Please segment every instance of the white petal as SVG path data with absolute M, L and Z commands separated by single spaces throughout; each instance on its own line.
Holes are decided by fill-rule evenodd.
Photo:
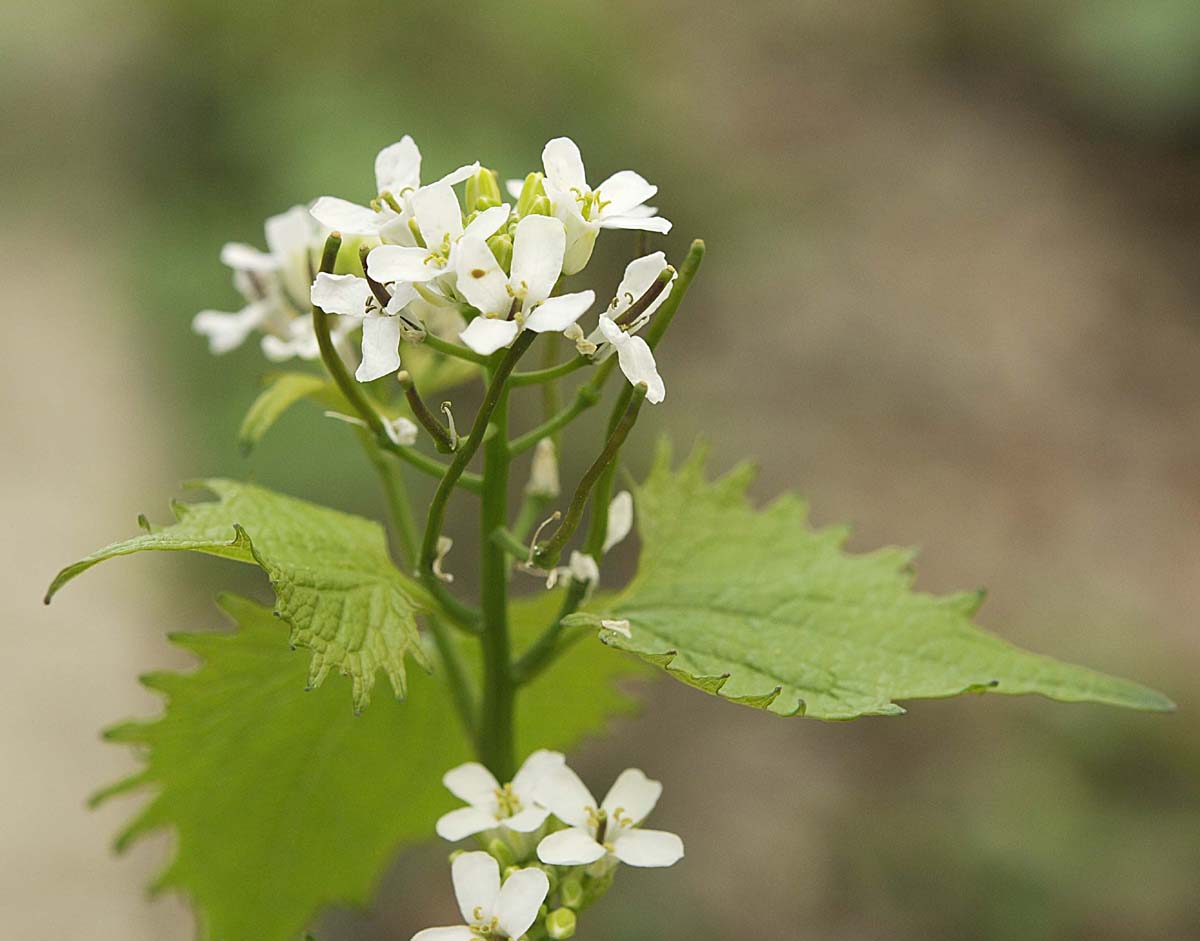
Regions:
M 561 752 L 539 749 L 528 756 L 514 777 L 511 783 L 513 792 L 524 802 L 534 801 L 534 790 L 541 777 L 565 764 L 565 757 Z
M 362 323 L 362 360 L 355 374 L 355 378 L 360 382 L 369 382 L 395 372 L 400 368 L 401 362 L 398 350 L 400 339 L 400 321 L 394 317 L 367 317 Z
M 279 268 L 279 259 L 271 254 L 265 253 L 254 247 L 244 243 L 231 243 L 224 244 L 220 253 L 220 259 L 223 264 L 237 271 L 272 272 Z
M 545 145 L 542 156 L 545 175 L 554 185 L 569 191 L 572 187 L 582 189 L 587 187 L 584 165 L 577 145 L 568 137 L 559 137 L 550 141 Z
M 477 941 L 477 936 L 467 925 L 462 926 L 440 927 L 431 928 L 420 931 L 413 936 L 411 941 Z
M 588 808 L 598 807 L 596 800 L 574 771 L 564 765 L 546 773 L 539 781 L 534 790 L 534 798 L 541 806 L 545 807 L 566 824 L 575 827 L 586 827 L 588 823 Z
M 507 314 L 513 301 L 507 290 L 509 281 L 486 242 L 465 234 L 458 246 L 455 261 L 457 277 L 457 289 L 470 304 L 486 314 Z
M 505 181 L 505 190 L 514 200 L 519 199 L 522 193 L 525 181 L 524 179 L 510 179 Z
M 442 778 L 443 785 L 455 796 L 469 804 L 477 806 L 489 806 L 500 786 L 496 779 L 486 767 L 477 762 L 468 762 L 447 771 Z
M 501 825 L 516 832 L 528 833 L 537 830 L 545 821 L 549 815 L 549 811 L 536 807 L 529 807 L 510 817 L 500 820 Z
M 407 210 L 401 214 L 392 214 L 388 220 L 379 230 L 378 236 L 383 243 L 412 247 L 418 245 L 409 223 L 412 218 L 411 213 Z
M 389 245 L 382 245 L 373 249 L 368 256 L 367 262 L 369 275 L 378 282 L 385 283 L 399 281 L 417 283 L 428 281 L 444 273 L 444 269 L 431 262 L 425 262 L 430 253 L 427 249 L 413 246 Z
M 452 186 L 465 181 L 476 174 L 481 169 L 478 160 L 468 165 L 464 165 L 452 171 L 436 181 L 434 185 L 441 183 Z
M 497 826 L 497 820 L 491 813 L 479 807 L 469 806 L 450 811 L 437 821 L 436 828 L 437 835 L 448 841 L 455 842 Z
M 473 237 L 485 240 L 491 237 L 506 223 L 511 212 L 509 204 L 503 204 L 499 206 L 491 207 L 478 214 L 466 227 L 463 232 L 463 237 Z
M 452 242 L 463 233 L 461 209 L 457 197 L 449 184 L 440 182 L 416 191 L 412 197 L 413 211 L 427 246 L 432 250 L 438 250 L 447 235 Z
M 504 882 L 497 899 L 495 911 L 500 927 L 509 938 L 519 938 L 527 932 L 537 917 L 539 910 L 549 891 L 549 881 L 545 872 L 537 868 L 524 868 L 512 873 Z
M 369 304 L 374 298 L 371 288 L 365 279 L 349 274 L 336 275 L 320 272 L 313 283 L 310 292 L 311 303 L 328 313 L 361 318 L 367 315 Z
M 319 227 L 305 206 L 295 206 L 285 212 L 269 217 L 265 224 L 266 241 L 269 249 L 277 258 L 284 262 L 297 256 L 305 256 L 320 236 Z
M 574 581 L 583 583 L 594 584 L 599 581 L 600 574 L 598 566 L 595 560 L 591 555 L 583 553 L 577 550 L 572 550 L 566 570 Z
M 192 328 L 195 333 L 208 337 L 210 353 L 218 355 L 228 352 L 240 346 L 254 329 L 261 323 L 270 309 L 270 303 L 260 302 L 248 306 L 235 313 L 206 310 L 195 315 L 192 322 Z
M 599 320 L 599 328 L 605 339 L 613 345 L 617 352 L 619 365 L 631 384 L 646 383 L 648 390 L 645 400 L 653 404 L 661 403 L 665 396 L 665 387 L 658 373 L 653 355 L 649 347 L 642 338 L 625 334 L 610 318 L 602 315 Z
M 661 234 L 668 234 L 673 226 L 671 222 L 659 216 L 648 217 L 634 216 L 612 216 L 602 215 L 598 224 L 601 228 L 610 229 L 636 230 L 653 232 Z
M 389 215 L 339 198 L 326 196 L 318 199 L 310 209 L 311 215 L 322 225 L 331 230 L 347 235 L 376 235 L 389 219 Z
M 562 331 L 578 320 L 593 304 L 595 300 L 594 291 L 587 291 L 551 297 L 536 307 L 527 317 L 525 321 L 526 328 L 538 332 Z
M 655 195 L 657 188 L 631 169 L 617 172 L 601 183 L 597 189 L 603 203 L 608 203 L 600 212 L 620 217 L 625 215 L 628 211 L 644 203 Z
M 455 859 L 452 865 L 452 878 L 459 907 L 465 921 L 470 922 L 474 921 L 474 910 L 479 906 L 488 915 L 494 912 L 500 888 L 500 874 L 498 862 L 484 851 L 466 852 Z
M 570 866 L 589 864 L 605 856 L 607 852 L 603 846 L 594 839 L 588 830 L 581 828 L 573 828 L 553 833 L 542 840 L 537 847 L 538 858 L 546 864 Z
M 615 320 L 649 289 L 667 266 L 666 256 L 661 250 L 634 260 L 627 265 L 623 278 L 618 287 L 614 302 L 607 315 Z M 669 294 L 669 289 L 664 289 L 641 316 L 647 319 L 666 299 Z
M 622 831 L 613 842 L 613 852 L 620 860 L 628 865 L 643 867 L 660 867 L 671 866 L 684 856 L 684 849 L 682 841 L 677 835 L 663 831 L 631 829 Z
M 382 149 L 375 159 L 375 173 L 378 193 L 390 192 L 398 196 L 406 189 L 419 187 L 421 156 L 418 148 L 411 136 L 405 135 L 401 140 Z
M 608 814 L 622 819 L 629 818 L 636 825 L 646 818 L 657 802 L 662 792 L 662 784 L 647 778 L 640 769 L 627 769 L 620 774 L 605 798 L 602 807 Z
M 566 232 L 561 220 L 546 216 L 535 215 L 526 217 L 517 224 L 515 231 L 510 281 L 516 290 L 524 290 L 527 306 L 539 303 L 549 296 L 562 272 L 566 243 Z
M 546 182 L 545 187 L 552 204 L 555 218 L 562 222 L 566 230 L 566 240 L 567 246 L 563 263 L 563 273 L 569 275 L 577 273 L 585 267 L 590 259 L 600 227 L 598 223 L 584 220 L 573 196 L 562 192 Z
M 385 424 L 385 429 L 389 437 L 397 445 L 411 445 L 416 442 L 418 435 L 418 429 L 416 424 L 407 418 L 400 416 Z
M 419 297 L 417 290 L 410 284 L 403 282 L 394 282 L 391 297 L 385 309 L 388 315 L 394 315 L 400 312 Z
M 520 331 L 519 325 L 513 321 L 509 321 L 483 317 L 477 317 L 459 335 L 463 342 L 475 352 L 485 356 L 493 353 L 497 350 L 511 345 Z
M 607 553 L 611 548 L 621 542 L 631 532 L 633 521 L 633 501 L 631 493 L 624 489 L 614 497 L 609 506 L 607 522 L 607 532 L 603 547 L 603 552 Z

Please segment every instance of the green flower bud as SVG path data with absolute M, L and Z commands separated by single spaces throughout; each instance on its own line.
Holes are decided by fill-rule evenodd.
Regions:
M 517 204 L 517 215 L 522 216 L 530 214 L 535 199 L 540 196 L 544 196 L 545 192 L 542 184 L 543 174 L 534 171 L 526 177 Z
M 552 209 L 550 201 L 545 195 L 536 197 L 533 201 L 530 208 L 526 215 L 535 215 L 552 216 Z
M 516 861 L 512 848 L 503 840 L 497 838 L 489 841 L 486 847 L 487 852 L 499 863 L 503 870 L 514 865 Z
M 491 236 L 487 241 L 488 245 L 500 266 L 506 274 L 510 273 L 513 250 L 513 239 L 507 234 L 502 233 Z
M 547 916 L 545 923 L 545 927 L 551 939 L 567 939 L 574 936 L 576 929 L 576 917 L 575 912 L 568 908 L 558 908 Z
M 468 212 L 477 210 L 481 211 L 488 208 L 501 205 L 502 201 L 499 187 L 494 171 L 482 167 L 476 174 L 467 180 L 465 193 Z
M 560 898 L 563 904 L 569 908 L 576 909 L 580 907 L 584 900 L 584 890 L 581 882 L 577 876 L 570 876 L 562 881 L 560 888 Z

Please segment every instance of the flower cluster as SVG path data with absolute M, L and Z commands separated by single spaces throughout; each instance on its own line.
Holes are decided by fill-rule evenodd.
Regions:
M 682 840 L 674 834 L 640 827 L 661 796 L 662 786 L 634 768 L 623 771 L 602 801 L 598 801 L 558 752 L 540 750 L 530 755 L 510 783 L 501 785 L 483 765 L 473 762 L 452 769 L 442 778 L 446 788 L 468 805 L 445 814 L 437 823 L 437 834 L 453 842 L 475 835 L 486 849 L 454 856 L 452 878 L 465 925 L 421 930 L 412 941 L 470 941 L 474 939 L 519 939 L 529 932 L 531 937 L 568 938 L 574 933 L 577 913 L 602 896 L 611 885 L 618 863 L 641 867 L 670 867 L 684 855 Z M 507 876 L 501 881 L 501 865 Z
M 310 304 L 337 319 L 332 335 L 344 357 L 352 355 L 344 340 L 361 329 L 361 357 L 354 376 L 364 383 L 395 373 L 402 367 L 401 343 L 420 343 L 431 334 L 460 344 L 473 355 L 486 357 L 512 345 L 522 332 L 561 333 L 574 343 L 579 354 L 599 363 L 616 352 L 620 369 L 634 385 L 645 383 L 649 403 L 661 402 L 666 392 L 649 345 L 637 334 L 668 295 L 675 275 L 661 251 L 631 261 L 608 307 L 589 334 L 578 323 L 596 303 L 595 290 L 561 291 L 563 280 L 585 269 L 601 229 L 628 229 L 667 234 L 672 225 L 647 203 L 658 189 L 632 170 L 621 170 L 591 189 L 578 147 L 567 137 L 555 138 L 543 148 L 543 169 L 505 184 L 512 202 L 503 202 L 496 173 L 473 162 L 422 186 L 420 152 L 410 136 L 380 151 L 375 163 L 376 195 L 366 206 L 326 195 L 307 208 L 296 207 L 267 221 L 266 253 L 242 244 L 227 244 L 221 253 L 246 304 L 239 312 L 203 311 L 193 321 L 194 330 L 208 337 L 213 353 L 226 353 L 260 331 L 264 355 L 273 360 L 316 357 L 319 350 L 309 314 Z M 317 271 L 316 259 L 327 236 L 336 231 L 352 249 L 337 258 L 335 271 Z

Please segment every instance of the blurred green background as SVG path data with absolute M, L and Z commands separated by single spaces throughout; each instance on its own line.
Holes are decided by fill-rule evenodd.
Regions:
M 95 737 L 100 725 L 158 708 L 133 675 L 183 663 L 161 634 L 221 623 L 209 600 L 230 571 L 191 560 L 144 559 L 102 570 L 43 612 L 39 592 L 58 565 L 129 531 L 139 510 L 161 520 L 178 480 L 212 474 L 246 477 L 359 512 L 380 512 L 370 476 L 344 430 L 297 408 L 249 460 L 238 455 L 233 434 L 265 365 L 252 347 L 215 360 L 188 328 L 194 310 L 235 302 L 217 251 L 225 239 L 259 242 L 264 216 L 322 194 L 368 198 L 375 151 L 411 132 L 433 176 L 473 157 L 514 176 L 536 165 L 544 140 L 565 133 L 578 140 L 596 179 L 631 166 L 662 187 L 657 202 L 677 226 L 663 246 L 677 258 L 694 235 L 710 246 L 703 273 L 659 359 L 670 396 L 637 431 L 644 444 L 669 425 L 680 446 L 705 433 L 721 466 L 750 454 L 761 459 L 760 498 L 792 486 L 811 497 L 818 522 L 853 521 L 857 549 L 897 542 L 923 545 L 919 585 L 934 591 L 989 585 L 982 622 L 1019 643 L 1145 681 L 1177 699 L 1179 714 L 1163 717 L 994 697 L 916 704 L 906 718 L 830 725 L 758 715 L 663 681 L 645 691 L 649 715 L 580 750 L 578 764 L 599 783 L 634 762 L 666 783 L 657 825 L 683 833 L 689 857 L 670 872 L 631 873 L 583 925 L 583 938 L 657 939 L 777 937 L 850 941 L 1200 938 L 1200 742 L 1196 734 L 1200 540 L 1200 6 L 1194 0 L 671 2 L 449 4 L 134 2 L 0 4 L 0 189 L 9 272 L 4 317 L 4 582 L 0 922 L 15 938 L 188 939 L 191 920 L 177 900 L 144 901 L 140 886 L 170 850 L 165 838 L 115 860 L 106 841 L 130 806 L 85 812 L 84 797 L 133 763 Z M 453 911 L 442 848 L 402 857 L 367 912 L 331 911 L 321 921 L 321 941 L 402 939 Z M 615 233 L 592 266 L 607 285 L 632 247 Z M 587 452 L 568 455 L 565 479 L 578 477 Z M 232 587 L 262 592 L 250 573 Z

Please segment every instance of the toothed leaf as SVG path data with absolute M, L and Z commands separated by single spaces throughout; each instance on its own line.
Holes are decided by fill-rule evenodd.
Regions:
M 1092 701 L 1146 710 L 1171 709 L 1168 699 L 1140 685 L 1024 651 L 971 624 L 982 596 L 977 593 L 940 597 L 913 591 L 909 550 L 887 549 L 863 555 L 845 554 L 846 528 L 815 530 L 808 525 L 806 504 L 790 494 L 759 510 L 745 496 L 753 472 L 743 465 L 712 483 L 705 478 L 705 455 L 699 450 L 677 471 L 671 470 L 669 451 L 663 448 L 647 481 L 637 489 L 637 519 L 643 546 L 637 575 L 626 590 L 604 607 L 604 618 L 628 620 L 629 632 L 602 627 L 600 614 L 575 615 L 570 623 L 597 625 L 604 643 L 638 654 L 684 682 L 728 699 L 785 715 L 801 713 L 826 720 L 903 713 L 897 701 L 950 696 L 966 692 L 1037 693 L 1062 701 Z
M 318 687 L 332 669 L 351 677 L 354 709 L 359 712 L 367 706 L 378 669 L 385 671 L 397 696 L 404 697 L 406 686 L 405 656 L 428 668 L 415 617 L 426 596 L 414 580 L 400 573 L 389 559 L 384 531 L 377 523 L 275 493 L 253 485 L 215 479 L 193 485 L 216 494 L 217 500 L 189 504 L 173 503 L 177 523 L 152 532 L 142 518 L 144 534 L 106 547 L 61 571 L 49 588 L 47 601 L 69 580 L 103 560 L 148 550 L 195 551 L 260 566 L 268 576 L 276 594 L 276 613 L 291 626 L 290 643 L 312 651 L 306 684 Z
M 335 676 L 325 688 L 304 692 L 304 658 L 286 648 L 284 628 L 267 607 L 229 595 L 220 603 L 240 626 L 233 634 L 176 635 L 171 640 L 201 658 L 200 668 L 188 674 L 162 673 L 142 678 L 144 684 L 167 697 L 165 713 L 156 721 L 121 724 L 106 733 L 109 740 L 134 746 L 146 761 L 143 770 L 97 794 L 93 801 L 148 788 L 154 795 L 117 839 L 121 850 L 152 830 L 174 829 L 176 854 L 153 887 L 187 894 L 196 910 L 201 940 L 289 941 L 298 936 L 323 906 L 367 904 L 393 854 L 402 846 L 432 838 L 436 817 L 458 804 L 439 783 L 443 772 L 470 756 L 467 741 L 453 717 L 449 694 L 438 675 L 413 674 L 413 694 L 403 705 L 384 701 L 357 718 L 344 705 L 343 681 Z M 519 748 L 567 748 L 585 734 L 600 731 L 610 715 L 631 711 L 635 702 L 615 688 L 614 680 L 645 672 L 637 661 L 588 645 L 576 645 L 556 666 L 523 690 L 518 713 Z M 513 639 L 525 644 L 542 629 L 562 599 L 555 593 L 513 604 Z

